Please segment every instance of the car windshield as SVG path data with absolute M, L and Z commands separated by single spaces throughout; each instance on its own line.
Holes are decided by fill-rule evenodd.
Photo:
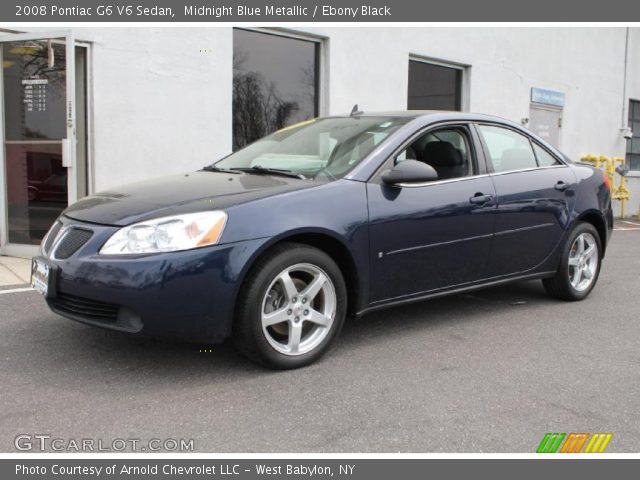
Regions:
M 303 178 L 312 178 L 322 180 L 334 180 L 344 176 L 367 156 L 370 152 L 399 127 L 411 120 L 409 117 L 379 117 L 355 116 L 353 117 L 335 117 L 310 120 L 287 127 L 259 140 L 221 160 L 208 168 L 219 169 L 253 171 L 257 173 L 273 173 L 294 174 Z

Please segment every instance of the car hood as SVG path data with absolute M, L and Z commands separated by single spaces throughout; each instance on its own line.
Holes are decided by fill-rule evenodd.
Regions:
M 208 210 L 223 209 L 242 203 L 274 195 L 321 185 L 315 181 L 259 174 L 235 174 L 205 171 L 198 171 L 192 173 L 168 176 L 122 186 L 88 196 L 67 208 L 63 213 L 67 217 L 81 221 L 106 225 L 123 226 L 157 217 Z

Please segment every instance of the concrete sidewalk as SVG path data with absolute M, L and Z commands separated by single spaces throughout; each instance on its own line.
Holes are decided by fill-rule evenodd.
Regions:
M 5 287 L 15 285 L 23 285 L 30 282 L 31 259 L 18 258 L 5 256 L 0 256 L 0 287 Z

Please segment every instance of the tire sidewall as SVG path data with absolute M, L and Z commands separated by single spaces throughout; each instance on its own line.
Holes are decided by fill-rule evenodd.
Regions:
M 246 287 L 249 291 L 245 297 L 246 305 L 241 305 L 239 321 L 243 323 L 250 336 L 255 348 L 253 349 L 260 357 L 261 363 L 270 366 L 282 369 L 298 368 L 312 363 L 320 358 L 329 348 L 333 340 L 341 331 L 346 314 L 347 302 L 347 292 L 343 276 L 337 264 L 325 253 L 313 247 L 301 246 L 294 246 L 284 251 L 280 251 L 259 266 Z M 274 349 L 266 338 L 262 328 L 262 313 L 263 301 L 268 289 L 278 274 L 287 268 L 298 263 L 307 263 L 316 266 L 325 272 L 332 281 L 336 294 L 336 313 L 329 333 L 318 346 L 311 351 L 304 354 L 292 356 L 283 354 Z

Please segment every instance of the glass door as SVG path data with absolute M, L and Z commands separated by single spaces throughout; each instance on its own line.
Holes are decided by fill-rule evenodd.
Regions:
M 77 199 L 76 159 L 75 60 L 74 40 L 69 32 L 57 32 L 53 34 L 25 34 L 0 36 L 2 63 L 2 103 L 4 115 L 2 134 L 2 174 L 4 182 L 2 222 L 0 226 L 2 253 L 35 252 L 35 248 L 24 247 L 38 245 L 53 222 L 66 206 Z

